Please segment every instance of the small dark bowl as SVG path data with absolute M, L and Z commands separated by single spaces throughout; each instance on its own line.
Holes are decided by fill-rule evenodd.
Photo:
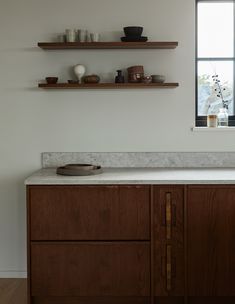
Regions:
M 71 84 L 79 84 L 79 81 L 77 80 L 68 80 L 68 83 Z
M 48 84 L 56 84 L 58 81 L 58 77 L 47 77 L 45 78 Z
M 127 38 L 129 36 L 141 37 L 141 36 L 143 32 L 143 27 L 135 26 L 127 26 L 129 27 L 124 27 L 124 32 Z

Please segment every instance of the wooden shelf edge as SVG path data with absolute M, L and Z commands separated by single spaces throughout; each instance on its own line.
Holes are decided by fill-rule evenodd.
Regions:
M 39 88 L 48 89 L 152 89 L 175 88 L 179 86 L 179 83 L 152 83 L 148 84 L 140 83 L 127 83 L 121 84 L 109 83 L 89 84 L 75 84 L 61 83 L 53 84 L 39 83 L 38 86 Z
M 178 42 L 168 42 L 170 41 L 162 42 L 157 42 L 151 41 L 153 42 L 68 42 L 40 42 L 38 43 L 38 47 L 39 47 L 46 50 L 50 50 L 71 49 L 174 49 L 178 46 Z

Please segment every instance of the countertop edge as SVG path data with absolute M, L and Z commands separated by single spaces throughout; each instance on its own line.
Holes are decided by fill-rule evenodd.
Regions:
M 35 185 L 178 185 L 219 184 L 223 185 L 230 184 L 235 184 L 235 168 L 203 168 L 205 169 L 197 168 L 174 168 L 176 169 L 168 168 L 144 168 L 105 168 L 103 173 L 99 175 L 85 176 L 65 176 L 57 175 L 55 167 L 48 169 L 42 169 L 37 171 L 26 179 L 24 183 L 26 186 Z

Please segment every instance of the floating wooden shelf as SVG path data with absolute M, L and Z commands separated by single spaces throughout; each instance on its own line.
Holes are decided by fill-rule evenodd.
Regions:
M 39 42 L 38 45 L 41 48 L 47 50 L 71 49 L 174 49 L 178 46 L 178 42 L 68 42 L 64 43 L 56 42 Z
M 75 84 L 63 83 L 51 84 L 41 83 L 37 86 L 40 88 L 47 89 L 148 89 L 169 88 L 175 88 L 179 86 L 179 84 L 177 83 L 152 83 L 148 84 L 142 83 L 121 83 L 123 84 L 109 83 L 89 84 Z

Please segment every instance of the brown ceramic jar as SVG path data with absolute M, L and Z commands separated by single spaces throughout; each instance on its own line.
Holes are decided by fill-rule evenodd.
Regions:
M 144 74 L 144 67 L 142 66 L 132 66 L 128 68 L 127 67 L 128 74 L 134 74 L 132 73 L 140 74 Z
M 128 82 L 133 83 L 140 83 L 142 79 L 144 76 L 144 74 L 142 73 L 130 73 L 132 74 L 128 74 Z

